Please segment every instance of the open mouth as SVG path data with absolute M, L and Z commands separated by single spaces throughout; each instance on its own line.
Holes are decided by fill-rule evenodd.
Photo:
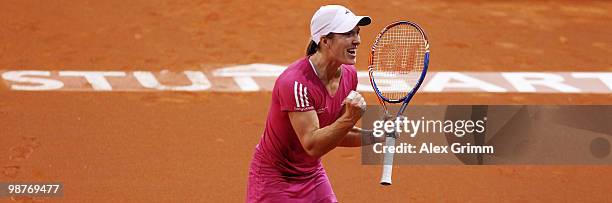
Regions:
M 355 48 L 349 48 L 351 49 L 347 49 L 347 53 L 352 56 L 356 56 L 356 53 L 357 49 Z

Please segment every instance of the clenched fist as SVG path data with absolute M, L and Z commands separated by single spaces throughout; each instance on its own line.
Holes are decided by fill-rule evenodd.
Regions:
M 345 99 L 343 103 L 345 107 L 343 116 L 345 116 L 350 119 L 356 122 L 360 119 L 366 108 L 366 104 L 365 100 L 362 96 L 362 95 L 355 91 L 351 91 L 347 97 Z

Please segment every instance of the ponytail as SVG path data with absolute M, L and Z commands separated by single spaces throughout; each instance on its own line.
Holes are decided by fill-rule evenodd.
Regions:
M 311 40 L 307 48 L 306 53 L 307 56 L 311 56 L 317 52 L 318 51 L 318 47 L 317 43 L 316 43 L 312 40 Z

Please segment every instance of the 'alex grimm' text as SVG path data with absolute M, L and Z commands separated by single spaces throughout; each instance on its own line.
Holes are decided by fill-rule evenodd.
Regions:
M 385 146 L 381 143 L 377 143 L 373 145 L 373 151 L 376 153 L 386 153 L 409 154 L 442 154 L 446 153 L 465 154 L 494 154 L 494 146 L 475 146 L 468 143 L 464 144 L 458 143 L 454 143 L 449 146 L 447 145 L 435 145 L 431 143 L 423 143 L 419 146 L 403 142 L 398 145 L 394 146 Z

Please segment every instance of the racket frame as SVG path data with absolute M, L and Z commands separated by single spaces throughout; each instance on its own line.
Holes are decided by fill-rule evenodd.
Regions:
M 389 113 L 385 102 L 390 103 L 398 103 L 403 102 L 395 118 L 401 116 L 405 110 L 408 104 L 420 87 L 426 75 L 429 63 L 429 57 L 430 53 L 429 48 L 429 42 L 425 33 L 421 27 L 417 24 L 409 21 L 397 21 L 386 26 L 378 35 L 372 47 L 369 60 L 369 71 L 370 82 L 377 96 L 379 103 L 383 106 L 385 115 L 388 117 Z M 424 66 L 419 79 L 414 87 L 407 95 L 402 98 L 395 100 L 384 97 L 377 86 L 373 76 L 373 58 L 376 50 L 376 46 L 383 35 L 393 27 L 400 25 L 401 24 L 407 24 L 417 28 L 425 40 L 426 44 L 424 58 Z M 384 153 L 383 158 L 383 167 L 380 184 L 386 186 L 392 184 L 393 153 Z M 394 132 L 386 135 L 385 146 L 395 146 L 396 137 L 396 133 Z

